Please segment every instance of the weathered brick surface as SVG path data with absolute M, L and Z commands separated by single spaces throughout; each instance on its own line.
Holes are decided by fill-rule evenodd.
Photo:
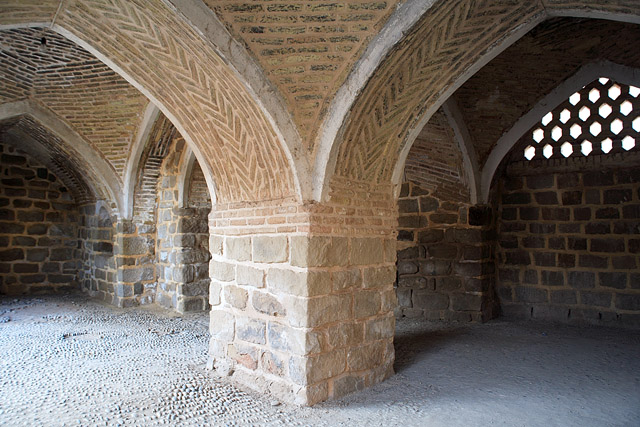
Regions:
M 637 307 L 627 302 L 639 295 L 633 274 L 639 264 L 638 254 L 634 250 L 634 237 L 640 229 L 639 219 L 632 212 L 639 199 L 640 180 L 633 179 L 635 168 L 629 166 L 638 161 L 633 153 L 615 155 L 618 167 L 613 169 L 602 155 L 590 156 L 591 164 L 585 164 L 582 159 L 567 159 L 560 169 L 554 160 L 534 162 L 512 161 L 506 172 L 507 182 L 513 182 L 519 177 L 525 175 L 527 185 L 502 185 L 498 204 L 499 228 L 497 256 L 498 279 L 497 290 L 503 312 L 506 316 L 544 318 L 558 321 L 600 323 L 634 326 L 631 315 L 637 315 Z M 542 211 L 549 209 L 562 214 L 536 216 L 528 213 L 534 209 Z M 588 192 L 591 194 L 587 199 L 572 196 Z M 512 224 L 524 224 L 523 228 L 514 228 Z M 545 181 L 544 186 L 530 184 Z
M 142 112 L 148 101 L 139 91 L 87 51 L 55 32 L 38 28 L 13 29 L 0 32 L 0 42 L 5 47 L 0 65 L 4 78 L 0 79 L 0 99 L 5 102 L 28 98 L 36 99 L 69 123 L 78 133 L 94 145 L 110 162 L 118 173 L 122 174 L 131 143 L 135 136 Z M 39 51 L 43 37 L 46 41 L 46 55 Z
M 81 261 L 81 252 L 78 246 L 78 233 L 82 219 L 73 196 L 61 181 L 43 165 L 21 152 L 0 141 L 0 294 L 11 295 L 68 291 L 78 289 L 80 278 L 78 274 L 78 268 Z
M 434 320 L 481 321 L 495 316 L 495 302 L 491 293 L 495 275 L 493 257 L 494 234 L 491 230 L 492 220 L 491 210 L 485 207 L 472 207 L 464 203 L 456 203 L 438 198 L 428 190 L 412 182 L 405 182 L 402 188 L 399 201 L 398 254 L 398 270 L 397 293 L 399 303 L 395 315 L 403 317 L 419 317 Z
M 419 187 L 441 199 L 460 202 L 469 202 L 469 190 L 464 181 L 462 155 L 454 138 L 454 133 L 444 114 L 440 108 L 432 117 L 419 134 L 409 153 L 405 165 L 405 180 L 416 183 Z M 419 199 L 399 199 L 399 207 L 401 211 L 407 211 L 403 204 L 420 202 L 420 209 L 425 212 L 438 207 L 432 205 L 438 201 L 433 198 L 426 197 Z
M 264 2 L 260 0 L 249 0 L 242 3 L 226 0 L 205 0 L 206 4 L 216 13 L 236 39 L 245 44 L 264 69 L 267 77 L 279 88 L 285 99 L 309 151 L 313 151 L 313 141 L 326 110 L 336 91 L 345 80 L 350 69 L 361 54 L 367 43 L 383 26 L 398 1 L 364 1 L 360 0 L 316 2 L 308 1 L 282 2 Z

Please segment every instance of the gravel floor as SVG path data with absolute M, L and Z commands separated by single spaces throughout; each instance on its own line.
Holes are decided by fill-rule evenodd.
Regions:
M 603 328 L 583 328 L 545 324 L 494 322 L 483 325 L 451 326 L 404 321 L 398 323 L 396 376 L 369 390 L 309 408 L 291 407 L 242 390 L 213 376 L 205 369 L 208 315 L 178 316 L 153 308 L 119 310 L 78 296 L 0 299 L 0 425 L 17 425 L 222 425 L 467 426 L 491 425 L 526 426 L 571 426 L 640 425 L 640 331 L 626 331 Z

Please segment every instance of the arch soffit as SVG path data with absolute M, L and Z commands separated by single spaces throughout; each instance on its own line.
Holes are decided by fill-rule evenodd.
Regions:
M 397 157 L 391 179 L 392 183 L 398 185 L 402 180 L 404 165 L 411 146 L 432 115 L 441 107 L 452 94 L 480 69 L 544 20 L 554 17 L 576 17 L 604 19 L 640 24 L 640 7 L 635 3 L 630 1 L 621 7 L 597 4 L 575 6 L 575 4 L 564 5 L 571 2 L 560 1 L 551 6 L 547 5 L 547 0 L 543 0 L 537 7 L 535 13 L 524 16 L 495 42 L 461 74 L 451 81 L 440 92 L 432 104 L 426 106 L 418 116 L 411 114 L 397 129 L 409 127 L 397 151 Z M 367 86 L 381 71 L 385 64 L 393 61 L 393 48 L 406 39 L 413 26 L 429 12 L 435 2 L 424 2 L 419 16 L 413 21 L 395 21 L 391 18 L 379 35 L 380 38 L 391 24 L 397 26 L 401 37 L 397 40 L 390 37 L 391 42 L 387 44 L 376 37 L 366 52 L 371 51 L 373 43 L 381 43 L 384 53 L 378 56 L 371 55 L 377 62 L 373 65 L 368 62 L 360 61 L 339 92 L 343 97 L 336 96 L 330 108 L 326 122 L 330 118 L 335 121 L 333 125 L 324 124 L 319 134 L 318 151 L 313 169 L 314 197 L 318 200 L 326 200 L 332 175 L 338 170 L 338 160 L 345 136 L 350 128 L 362 126 L 358 123 L 350 123 L 350 117 L 358 104 L 367 98 Z M 343 111 L 343 116 L 338 116 L 333 109 Z M 481 200 L 480 189 L 478 188 L 478 200 Z M 481 187 L 481 182 L 477 182 L 477 187 Z M 367 108 L 361 105 L 360 109 Z
M 0 120 L 26 115 L 32 117 L 63 141 L 71 146 L 81 157 L 88 166 L 86 173 L 90 174 L 90 181 L 107 190 L 110 197 L 116 204 L 121 214 L 123 205 L 121 181 L 113 168 L 105 158 L 87 141 L 54 113 L 38 103 L 30 100 L 23 100 L 0 105 Z
M 584 65 L 574 75 L 566 80 L 544 97 L 526 113 L 515 122 L 513 126 L 500 137 L 487 159 L 482 169 L 479 201 L 487 204 L 492 180 L 500 164 L 504 158 L 523 135 L 533 126 L 538 123 L 543 115 L 552 110 L 567 99 L 575 92 L 600 77 L 606 77 L 618 82 L 626 84 L 638 85 L 640 81 L 640 69 L 628 67 L 605 61 Z
M 189 33 L 171 45 L 172 52 L 156 52 L 164 58 L 173 57 L 177 63 L 168 65 L 172 74 L 180 73 L 180 78 L 167 81 L 166 76 L 146 75 L 152 67 L 144 66 L 144 59 L 127 47 L 132 36 L 120 30 L 126 42 L 112 47 L 108 55 L 104 45 L 95 46 L 86 41 L 93 37 L 84 30 L 90 26 L 81 19 L 94 23 L 95 28 L 108 25 L 105 19 L 99 20 L 92 14 L 91 5 L 73 5 L 79 8 L 67 16 L 62 3 L 52 22 L 30 22 L 3 24 L 0 19 L 0 30 L 27 27 L 48 27 L 86 49 L 146 96 L 174 124 L 194 153 L 204 172 L 211 195 L 224 196 L 224 201 L 263 200 L 291 197 L 301 200 L 303 191 L 298 174 L 304 174 L 308 167 L 297 168 L 302 162 L 296 163 L 289 147 L 275 121 L 266 111 L 262 102 L 256 100 L 255 93 L 238 71 L 233 69 L 220 51 L 207 44 L 208 38 L 201 36 L 162 1 L 154 6 L 135 10 L 133 14 L 150 19 L 154 13 L 162 14 L 161 18 L 175 21 L 173 28 L 181 27 Z M 150 45 L 157 44 L 161 50 L 167 42 L 166 34 L 147 34 Z M 220 144 L 198 144 L 194 135 L 216 140 Z M 221 73 L 226 80 L 220 87 L 216 87 L 216 78 L 209 70 Z M 94 39 L 113 44 L 118 38 L 105 36 Z M 187 59 L 194 52 L 205 60 Z M 235 164 L 236 169 L 224 169 L 222 165 Z M 203 108 L 204 114 L 194 110 L 193 105 Z M 226 159 L 213 164 L 207 159 Z M 151 82 L 147 88 L 139 81 Z M 122 9 L 135 7 L 127 3 Z M 221 86 L 230 93 L 221 93 Z M 98 8 L 101 0 L 95 0 Z

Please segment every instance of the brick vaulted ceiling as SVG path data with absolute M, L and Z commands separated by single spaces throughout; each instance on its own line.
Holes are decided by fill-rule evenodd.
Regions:
M 249 0 L 245 1 L 225 0 L 205 0 L 206 4 L 217 14 L 232 35 L 246 46 L 263 68 L 268 79 L 279 88 L 291 111 L 303 140 L 307 143 L 310 151 L 321 121 L 333 96 L 344 81 L 372 37 L 378 33 L 385 23 L 399 0 L 377 1 L 366 0 L 330 1 L 277 1 Z
M 39 28 L 26 28 L 0 31 L 0 102 L 4 103 L 29 99 L 34 100 L 44 105 L 69 124 L 110 162 L 115 171 L 121 176 L 133 140 L 138 129 L 147 100 L 141 93 L 91 54 L 72 42 L 54 32 Z M 46 48 L 41 47 L 43 37 L 46 41 Z
M 573 75 L 586 64 L 603 60 L 640 69 L 640 30 L 637 25 L 606 20 L 557 18 L 543 22 L 471 77 L 454 95 L 458 104 L 463 112 L 466 124 L 474 140 L 480 165 L 484 163 L 499 137 L 541 99 L 562 82 Z

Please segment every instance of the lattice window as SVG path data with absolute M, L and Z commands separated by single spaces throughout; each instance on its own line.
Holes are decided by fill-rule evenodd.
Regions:
M 573 156 L 590 156 L 638 150 L 640 146 L 640 88 L 615 82 L 607 78 L 603 77 L 585 86 L 553 110 L 544 115 L 539 123 L 522 138 L 523 154 L 524 158 L 529 161 L 537 159 L 567 158 Z

